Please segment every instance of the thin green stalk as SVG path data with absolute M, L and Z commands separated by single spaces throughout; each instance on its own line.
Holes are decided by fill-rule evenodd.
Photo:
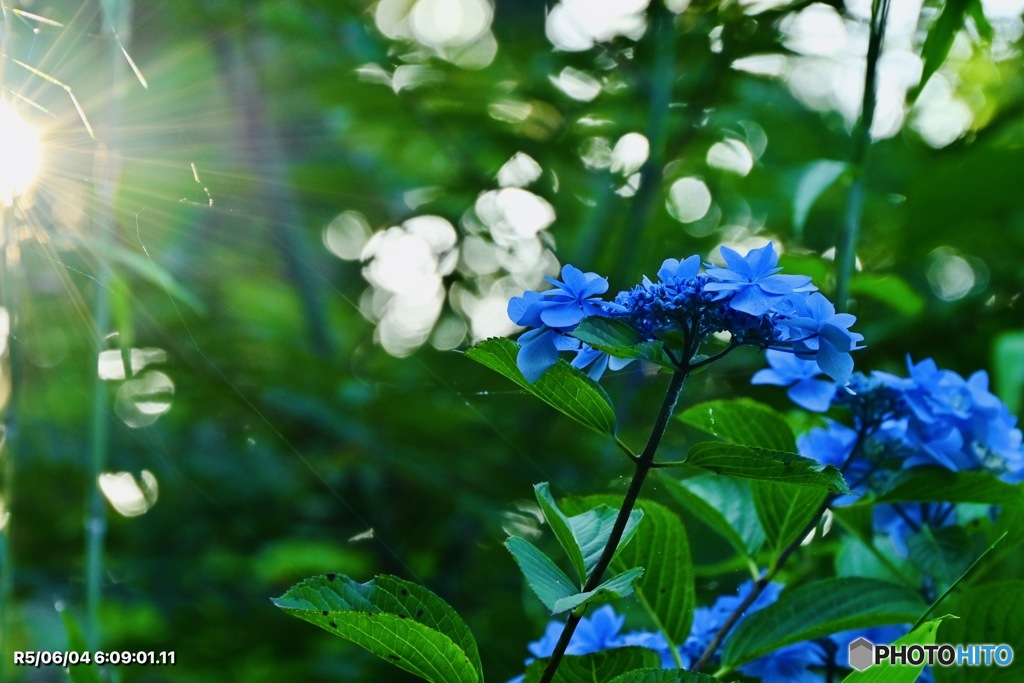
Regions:
M 112 78 L 105 118 L 95 156 L 97 250 L 100 254 L 95 297 L 93 306 L 94 332 L 93 362 L 106 347 L 106 340 L 111 324 L 111 311 L 109 294 L 112 272 L 106 257 L 115 226 L 114 204 L 121 168 L 117 139 L 120 122 L 120 103 L 119 90 L 124 80 L 126 63 L 121 47 L 129 42 L 131 0 L 107 0 L 102 3 L 105 35 L 109 42 L 112 62 Z M 110 409 L 107 387 L 93 367 L 89 473 L 86 518 L 86 616 L 85 639 L 90 648 L 98 648 L 101 642 L 100 619 L 104 566 L 104 545 L 107 525 L 105 507 L 98 479 L 105 469 L 109 447 L 109 431 Z
M 871 142 L 871 131 L 877 100 L 877 66 L 883 44 L 889 8 L 889 0 L 873 0 L 869 42 L 867 56 L 861 114 L 854 129 L 853 150 L 851 162 L 854 176 L 847 200 L 842 229 L 837 245 L 836 262 L 836 306 L 843 312 L 849 308 L 850 282 L 855 268 L 856 250 L 861 226 L 865 193 L 867 155 Z
M 636 469 L 630 483 L 607 543 L 598 561 L 595 565 L 584 587 L 583 592 L 593 591 L 600 583 L 617 550 L 631 513 L 637 501 L 647 475 L 654 466 L 654 458 L 680 396 L 684 382 L 690 371 L 689 367 L 678 369 L 674 374 L 665 396 L 657 419 L 644 449 L 635 463 Z M 575 631 L 585 612 L 585 606 L 572 612 L 568 618 L 559 639 L 539 683 L 550 683 L 554 676 Z
M 12 291 L 13 278 L 11 272 L 12 265 L 7 258 L 9 244 L 14 239 L 8 235 L 8 207 L 0 207 L 0 276 L 4 310 L 8 317 L 7 344 L 7 367 L 9 375 L 9 395 L 3 422 L 3 436 L 0 442 L 0 455 L 3 459 L 3 476 L 0 500 L 0 656 L 0 681 L 5 680 L 6 654 L 11 651 L 9 640 L 13 602 L 14 569 L 11 536 L 12 508 L 14 497 L 15 459 L 18 423 L 17 407 L 18 387 L 18 360 L 12 332 L 16 323 L 16 298 Z

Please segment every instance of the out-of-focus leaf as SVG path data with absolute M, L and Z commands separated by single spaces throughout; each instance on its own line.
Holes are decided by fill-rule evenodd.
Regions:
M 1002 481 L 989 472 L 977 471 L 952 472 L 941 467 L 917 467 L 900 472 L 892 481 L 887 491 L 876 498 L 878 502 L 942 502 L 987 504 L 1014 507 L 1024 507 L 1024 484 L 1010 484 Z
M 942 11 L 929 30 L 922 49 L 923 67 L 921 79 L 919 84 L 912 94 L 912 101 L 916 99 L 930 78 L 938 69 L 945 60 L 953 43 L 956 33 L 963 28 L 969 5 L 978 0 L 945 0 Z
M 800 175 L 800 179 L 797 183 L 793 203 L 792 220 L 794 228 L 798 235 L 802 233 L 810 210 L 819 197 L 841 177 L 848 167 L 848 162 L 824 159 L 813 162 L 804 167 Z
M 925 301 L 907 282 L 898 276 L 890 274 L 882 275 L 861 272 L 854 275 L 850 284 L 850 290 L 852 294 L 871 297 L 887 305 L 898 313 L 909 316 L 916 316 L 924 309 Z
M 1011 414 L 1019 414 L 1024 403 L 1024 337 L 1024 331 L 1005 332 L 996 338 L 993 347 L 993 375 L 995 391 L 1007 406 Z

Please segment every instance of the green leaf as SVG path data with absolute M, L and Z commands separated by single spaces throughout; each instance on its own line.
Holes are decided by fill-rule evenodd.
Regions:
M 721 442 L 700 442 L 691 447 L 684 462 L 686 466 L 702 469 L 718 474 L 758 480 L 773 481 L 818 488 L 837 493 L 850 493 L 839 470 L 833 466 L 824 466 L 815 461 L 796 454 Z
M 619 358 L 629 358 L 647 360 L 671 368 L 675 367 L 665 354 L 662 342 L 646 341 L 636 329 L 624 321 L 600 317 L 590 317 L 583 320 L 571 335 L 594 348 Z
M 751 481 L 755 508 L 773 555 L 773 567 L 780 553 L 804 531 L 813 518 L 819 511 L 827 495 L 825 490 L 767 481 Z
M 563 610 L 556 610 L 559 601 L 579 593 L 579 584 L 574 583 L 554 562 L 527 540 L 511 535 L 504 544 L 518 564 L 531 589 L 553 615 Z
M 1024 680 L 1024 663 L 1021 659 L 1020 647 L 1024 642 L 1024 580 L 1010 579 L 975 586 L 964 590 L 943 605 L 960 618 L 942 622 L 939 641 L 953 644 L 972 643 L 1012 644 L 1016 650 L 1014 662 L 1008 667 L 965 667 L 935 668 L 936 679 L 939 683 L 1014 682 Z
M 586 581 L 587 573 L 584 557 L 579 544 L 574 536 L 570 519 L 559 508 L 550 493 L 548 482 L 544 482 L 534 485 L 535 496 L 548 524 L 576 570 L 581 584 Z
M 569 518 L 560 510 L 550 494 L 547 483 L 535 485 L 535 491 L 538 502 L 549 524 L 579 574 L 581 584 L 585 582 L 604 551 L 618 515 L 619 509 L 602 504 Z M 631 540 L 643 515 L 642 509 L 631 511 L 616 552 L 617 555 Z
M 751 399 L 740 399 L 708 401 L 691 407 L 678 416 L 680 420 L 730 443 L 778 451 L 791 452 L 796 450 L 795 438 L 791 428 L 783 415 L 766 405 Z
M 877 502 L 934 502 L 977 503 L 1019 508 L 1024 507 L 1024 484 L 1013 485 L 1002 481 L 989 472 L 977 471 L 952 472 L 940 467 L 916 467 L 898 473 L 890 483 L 888 490 L 877 498 Z
M 628 672 L 615 677 L 608 683 L 720 683 L 719 679 L 707 674 L 674 669 L 646 668 Z
M 358 583 L 342 575 L 328 574 L 303 580 L 273 602 L 288 613 L 305 620 L 360 646 L 392 664 L 434 683 L 483 682 L 483 675 L 475 640 L 460 616 L 445 602 L 424 587 L 392 576 L 381 575 L 366 583 Z
M 973 0 L 945 0 L 944 6 L 941 13 L 931 26 L 926 37 L 922 50 L 923 67 L 921 79 L 911 96 L 911 103 L 915 100 L 930 78 L 935 73 L 945 60 L 953 43 L 956 33 L 963 28 L 967 10 Z
M 925 299 L 919 294 L 903 279 L 893 274 L 882 275 L 861 272 L 854 275 L 850 283 L 850 292 L 855 295 L 861 295 L 870 297 L 887 305 L 898 313 L 908 316 L 916 316 L 922 312 L 925 305 Z
M 792 220 L 795 232 L 801 234 L 805 226 L 810 210 L 821 195 L 841 177 L 848 167 L 848 163 L 841 161 L 823 159 L 813 162 L 803 167 L 795 192 L 793 204 Z
M 580 371 L 561 360 L 534 383 L 530 383 L 519 370 L 516 361 L 519 347 L 514 341 L 502 338 L 489 339 L 466 351 L 466 356 L 499 373 L 574 420 L 602 434 L 614 435 L 616 428 L 616 417 L 609 398 L 600 386 Z
M 926 525 L 917 532 L 910 535 L 906 541 L 908 558 L 919 568 L 939 581 L 940 585 L 945 586 L 956 580 L 971 564 L 976 553 L 966 529 L 956 526 L 934 529 Z
M 632 542 L 616 556 L 611 566 L 614 570 L 623 571 L 631 567 L 644 567 L 645 573 L 636 586 L 636 597 L 659 631 L 675 644 L 681 644 L 689 635 L 695 601 L 694 588 L 694 570 L 686 531 L 678 515 L 662 505 L 648 500 L 640 500 L 635 507 L 644 512 L 644 523 L 640 525 Z M 614 507 L 621 504 L 621 498 L 606 495 L 567 500 L 565 504 L 568 509 L 584 509 L 593 505 L 606 504 Z
M 1024 331 L 1015 331 L 1001 334 L 995 340 L 993 347 L 993 376 L 995 391 L 1007 406 L 1010 413 L 1015 415 L 1019 413 L 1024 405 L 1024 363 L 1019 362 L 1024 356 Z
M 727 639 L 722 654 L 722 664 L 732 669 L 784 646 L 825 636 L 840 631 L 888 624 L 913 623 L 927 607 L 918 594 L 908 587 L 870 579 L 846 577 L 827 579 L 805 583 L 784 591 L 775 603 L 745 617 Z
M 981 0 L 969 0 L 967 11 L 975 26 L 981 39 L 986 43 L 991 43 L 994 37 L 994 30 L 984 13 L 983 5 Z
M 62 606 L 56 607 L 62 620 L 68 640 L 67 650 L 81 653 L 89 650 L 78 623 L 70 611 Z M 96 664 L 87 664 L 81 663 L 76 665 L 66 667 L 70 680 L 74 683 L 103 683 Z
M 607 602 L 628 597 L 634 593 L 634 583 L 643 576 L 644 568 L 636 567 L 612 577 L 599 585 L 592 591 L 582 592 L 560 599 L 556 602 L 551 614 L 557 614 L 574 609 L 582 604 L 594 604 Z
M 749 559 L 764 544 L 765 536 L 753 505 L 749 481 L 702 473 L 681 481 L 661 473 L 661 479 L 671 497 L 686 511 L 725 539 L 739 553 Z
M 149 282 L 160 287 L 173 299 L 186 305 L 195 312 L 201 314 L 205 313 L 205 306 L 199 298 L 175 279 L 171 272 L 146 256 L 137 253 L 127 248 L 116 245 L 108 245 L 108 252 L 113 263 L 121 266 L 128 271 Z
M 873 666 L 861 672 L 854 671 L 844 679 L 842 683 L 915 683 L 924 665 L 895 665 L 886 662 Z M 899 639 L 892 644 L 899 645 L 909 645 L 913 644 L 928 645 L 936 644 L 936 634 L 940 625 L 946 617 L 926 622 Z M 941 667 L 935 667 L 936 672 L 941 671 Z
M 618 675 L 638 669 L 658 666 L 660 662 L 659 656 L 653 649 L 638 647 L 624 647 L 605 650 L 582 656 L 566 655 L 561 661 L 553 679 L 553 683 L 594 683 L 612 680 Z M 525 674 L 525 683 L 535 683 L 540 680 L 548 662 L 546 658 L 534 661 L 527 668 Z

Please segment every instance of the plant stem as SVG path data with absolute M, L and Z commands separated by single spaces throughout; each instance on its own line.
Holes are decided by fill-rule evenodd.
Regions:
M 109 295 L 112 272 L 106 257 L 116 223 L 114 204 L 121 173 L 121 163 L 117 141 L 120 123 L 120 89 L 124 81 L 125 61 L 120 48 L 129 42 L 131 4 L 129 0 L 111 0 L 103 3 L 103 32 L 111 46 L 112 76 L 103 128 L 99 130 L 94 164 L 97 240 L 100 257 L 96 278 L 97 284 L 93 308 L 94 332 L 93 364 L 106 347 L 106 339 L 111 326 L 111 313 Z M 107 524 L 103 496 L 99 486 L 99 478 L 106 466 L 109 443 L 109 398 L 106 386 L 93 365 L 89 473 L 86 516 L 86 607 L 85 640 L 90 648 L 98 648 L 101 642 L 99 614 L 102 596 L 105 539 Z
M 602 578 L 617 550 L 631 513 L 637 501 L 648 472 L 653 468 L 655 455 L 678 401 L 684 382 L 690 371 L 689 367 L 677 369 L 668 388 L 658 416 L 645 447 L 636 462 L 636 469 L 630 483 L 607 543 L 598 561 L 595 565 L 584 587 L 582 592 L 592 591 L 600 585 Z M 540 683 L 550 683 L 556 671 L 576 629 L 586 610 L 578 609 L 570 614 L 557 644 L 540 679 Z
M 795 550 L 800 546 L 805 538 L 815 529 L 824 513 L 835 499 L 835 494 L 829 494 L 816 513 L 804 528 L 780 554 L 773 568 L 768 571 L 756 581 L 750 592 L 742 602 L 736 607 L 723 624 L 691 670 L 695 672 L 700 671 L 712 657 L 722 642 L 746 611 L 758 598 L 781 569 Z
M 884 38 L 890 0 L 873 0 L 861 113 L 854 131 L 852 162 L 854 177 L 847 199 L 843 225 L 837 246 L 836 261 L 837 274 L 836 283 L 836 306 L 841 311 L 847 311 L 849 304 L 850 284 L 856 261 L 856 246 L 858 242 L 866 190 L 865 186 L 867 153 L 871 142 L 871 131 L 877 100 L 876 86 L 877 78 L 877 66 Z
M 7 256 L 15 250 L 15 239 L 12 226 L 8 222 L 8 207 L 0 206 L 0 276 L 4 311 L 8 319 L 8 329 L 4 332 L 6 338 L 9 385 L 8 400 L 3 420 L 3 433 L 0 442 L 0 456 L 3 460 L 2 483 L 0 490 L 0 680 L 5 680 L 4 675 L 9 649 L 9 637 L 13 604 L 13 554 L 11 548 L 11 513 L 14 497 L 15 460 L 18 424 L 17 406 L 19 366 L 13 331 L 17 320 L 15 295 L 12 291 L 13 278 L 11 272 L 15 261 Z

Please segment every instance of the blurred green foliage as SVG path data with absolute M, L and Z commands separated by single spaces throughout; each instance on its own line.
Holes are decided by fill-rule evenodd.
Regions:
M 91 182 L 97 150 L 64 90 L 6 61 L 4 87 L 46 108 L 32 113 L 45 130 L 47 165 L 30 209 L 11 209 L 25 229 L 9 293 L 20 311 L 11 340 L 20 369 L 6 409 L 17 406 L 18 429 L 6 446 L 17 460 L 10 528 L 15 574 L 9 645 L 15 649 L 62 649 L 68 640 L 55 601 L 81 614 L 89 404 L 96 368 L 89 311 L 99 263 L 111 263 L 126 293 L 120 324 L 136 348 L 163 348 L 167 360 L 154 366 L 174 381 L 170 410 L 149 426 L 132 428 L 112 411 L 109 471 L 151 472 L 159 484 L 159 500 L 146 514 L 129 518 L 109 509 L 101 640 L 105 650 L 176 650 L 176 667 L 122 668 L 117 681 L 404 681 L 403 675 L 358 649 L 295 624 L 268 600 L 311 573 L 394 574 L 428 586 L 459 610 L 477 636 L 489 680 L 520 674 L 526 647 L 545 623 L 502 545 L 507 529 L 539 529 L 529 503 L 532 482 L 548 479 L 568 494 L 587 495 L 620 485 L 628 469 L 612 443 L 571 423 L 462 355 L 426 345 L 397 358 L 378 345 L 360 262 L 339 260 L 323 246 L 324 229 L 343 211 L 358 212 L 374 232 L 429 213 L 456 225 L 459 243 L 480 232 L 473 205 L 516 151 L 531 155 L 544 172 L 529 190 L 549 202 L 557 218 L 541 239 L 558 258 L 610 276 L 612 291 L 655 271 L 663 258 L 710 253 L 718 244 L 771 235 L 785 245 L 788 272 L 818 273 L 818 286 L 832 290 L 832 264 L 819 255 L 835 244 L 850 180 L 840 164 L 851 155 L 850 122 L 833 108 L 816 111 L 794 96 L 786 80 L 737 69 L 737 60 L 773 53 L 803 59 L 790 44 L 788 21 L 812 3 L 790 2 L 754 15 L 742 2 L 695 1 L 678 16 L 653 0 L 641 38 L 619 37 L 584 52 L 556 51 L 545 35 L 546 2 L 497 2 L 490 28 L 497 51 L 484 68 L 465 68 L 379 29 L 379 5 L 337 0 L 218 0 L 199 4 L 135 0 L 129 52 L 149 83 L 112 83 L 97 4 L 55 0 L 23 6 L 66 25 L 61 28 L 9 19 L 9 56 L 32 64 L 72 88 L 97 131 L 114 135 L 124 162 L 114 225 L 95 225 Z M 856 357 L 860 368 L 899 370 L 907 353 L 966 374 L 995 362 L 997 389 L 1009 405 L 1022 405 L 1021 290 L 1024 279 L 1024 100 L 1020 30 L 992 53 L 969 21 L 938 72 L 971 114 L 970 124 L 948 144 L 933 146 L 909 123 L 871 147 L 853 309 L 869 346 Z M 640 440 L 661 392 L 638 371 L 608 378 L 628 443 Z M 687 405 L 742 390 L 775 402 L 779 393 L 745 386 L 761 359 L 753 351 L 728 359 L 725 370 L 695 376 L 683 399 Z M 622 174 L 581 160 L 632 131 L 645 135 L 652 147 L 631 194 Z M 701 178 L 714 201 L 705 216 L 684 225 L 669 211 L 674 181 Z M 708 150 L 724 140 L 738 141 L 752 156 L 749 174 L 708 165 Z M 570 66 L 602 86 L 594 101 L 574 100 L 552 82 Z M 443 275 L 444 287 L 483 295 L 492 283 L 483 274 L 460 268 Z M 698 565 L 718 562 L 703 524 L 688 530 Z M 921 53 L 924 33 L 941 3 L 928 1 L 904 54 Z M 13 672 L 16 682 L 63 680 L 57 669 Z M 691 433 L 669 432 L 666 460 L 683 452 Z M 114 97 L 121 107 L 119 129 L 104 131 L 104 110 Z M 989 575 L 1020 576 L 1020 558 L 1003 558 Z M 452 295 L 443 305 L 443 321 L 469 317 Z M 111 231 L 114 245 L 97 251 L 97 231 Z M 802 180 L 815 168 L 832 171 L 809 185 Z M 698 602 L 717 592 L 698 580 Z M 849 13 L 851 37 L 865 19 Z M 112 406 L 122 383 L 108 382 Z

